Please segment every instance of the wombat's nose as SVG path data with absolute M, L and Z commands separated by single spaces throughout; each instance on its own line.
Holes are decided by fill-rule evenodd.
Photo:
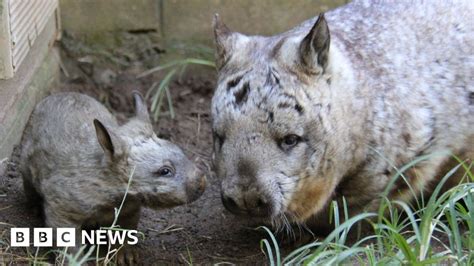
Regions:
M 256 199 L 256 201 L 254 198 L 254 207 L 251 208 L 250 213 L 250 214 L 263 217 L 268 216 L 271 214 L 271 205 L 265 197 L 261 196 Z
M 206 175 L 202 175 L 199 182 L 199 189 L 201 192 L 205 192 L 204 191 L 206 187 L 207 181 Z
M 265 198 L 261 197 L 260 196 L 257 200 L 256 204 L 256 208 L 255 208 L 253 213 L 263 216 L 266 216 L 270 214 L 271 210 L 271 205 Z
M 205 190 L 207 182 L 207 177 L 203 174 L 199 173 L 200 178 L 197 178 L 191 182 L 190 181 L 186 187 L 186 192 L 188 196 L 188 198 L 187 202 L 189 203 L 196 200 L 202 195 Z
M 221 199 L 225 208 L 229 211 L 235 214 L 242 214 L 242 211 L 237 204 L 235 200 L 230 197 L 225 195 L 222 192 L 221 194 Z
M 271 214 L 271 205 L 265 198 L 261 197 L 248 197 L 243 199 L 243 205 L 245 206 L 240 206 L 235 199 L 222 193 L 221 197 L 224 207 L 229 211 L 235 214 L 242 215 L 252 215 L 264 217 Z

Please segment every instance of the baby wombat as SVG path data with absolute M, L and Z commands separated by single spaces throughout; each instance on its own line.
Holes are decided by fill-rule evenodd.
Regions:
M 114 209 L 119 207 L 124 196 L 130 177 L 132 181 L 117 223 L 121 228 L 136 229 L 139 218 L 141 205 L 156 208 L 170 207 L 195 201 L 205 190 L 206 178 L 175 144 L 157 137 L 153 131 L 146 105 L 140 94 L 135 92 L 133 96 L 136 110 L 136 115 L 123 125 L 119 125 L 114 117 L 106 108 L 93 98 L 79 93 L 62 93 L 51 95 L 39 103 L 30 118 L 23 136 L 20 163 L 26 196 L 32 202 L 42 203 L 46 227 L 73 227 L 77 230 L 111 225 L 115 217 Z M 127 260 L 137 259 L 133 256 L 125 255 Z

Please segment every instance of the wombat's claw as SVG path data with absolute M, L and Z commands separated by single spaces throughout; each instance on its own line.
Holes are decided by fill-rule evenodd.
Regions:
M 117 265 L 120 266 L 130 265 L 128 266 L 140 264 L 138 262 L 138 260 L 139 255 L 137 249 L 133 247 L 124 247 L 118 252 L 117 257 Z

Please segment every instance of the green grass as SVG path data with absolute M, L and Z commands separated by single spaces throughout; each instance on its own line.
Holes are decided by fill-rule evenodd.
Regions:
M 378 212 L 363 213 L 352 217 L 347 217 L 347 206 L 344 201 L 343 211 L 345 219 L 341 219 L 338 206 L 334 201 L 332 215 L 336 226 L 333 232 L 321 241 L 316 241 L 296 249 L 282 258 L 279 245 L 272 233 L 268 228 L 263 227 L 267 232 L 270 238 L 261 240 L 261 247 L 268 259 L 268 265 L 330 265 L 349 264 L 372 265 L 436 265 L 443 264 L 474 265 L 474 205 L 474 178 L 472 172 L 472 163 L 468 165 L 457 158 L 459 164 L 444 176 L 433 192 L 427 202 L 419 198 L 413 206 L 401 201 L 391 201 L 385 196 L 381 196 L 381 203 Z M 373 231 L 356 240 L 348 241 L 349 232 L 357 223 L 363 221 L 368 222 L 373 226 Z M 441 194 L 442 186 L 454 173 L 462 170 L 465 180 L 470 181 L 460 184 Z M 402 171 L 426 159 L 421 158 L 400 169 L 394 178 L 405 178 Z
M 184 58 L 186 59 L 175 60 L 153 68 L 142 73 L 136 78 L 142 78 L 150 75 L 154 73 L 166 70 L 168 71 L 160 82 L 154 82 L 147 92 L 145 98 L 151 98 L 151 104 L 150 108 L 154 122 L 158 120 L 166 97 L 171 118 L 174 119 L 175 115 L 169 87 L 170 84 L 177 75 L 179 79 L 181 79 L 187 68 L 191 65 L 205 66 L 215 68 L 215 63 L 212 61 L 207 59 L 193 58 Z

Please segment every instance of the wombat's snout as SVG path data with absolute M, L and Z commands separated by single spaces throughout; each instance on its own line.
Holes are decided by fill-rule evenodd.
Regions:
M 226 209 L 234 214 L 239 215 L 249 215 L 263 217 L 267 217 L 271 215 L 272 211 L 272 205 L 270 201 L 263 195 L 259 195 L 258 193 L 245 193 L 240 197 L 233 196 L 222 192 L 221 197 L 223 204 Z
M 202 195 L 205 190 L 207 182 L 207 179 L 205 174 L 201 171 L 196 168 L 196 169 L 188 181 L 186 186 L 187 202 L 188 203 L 192 202 L 196 200 Z

